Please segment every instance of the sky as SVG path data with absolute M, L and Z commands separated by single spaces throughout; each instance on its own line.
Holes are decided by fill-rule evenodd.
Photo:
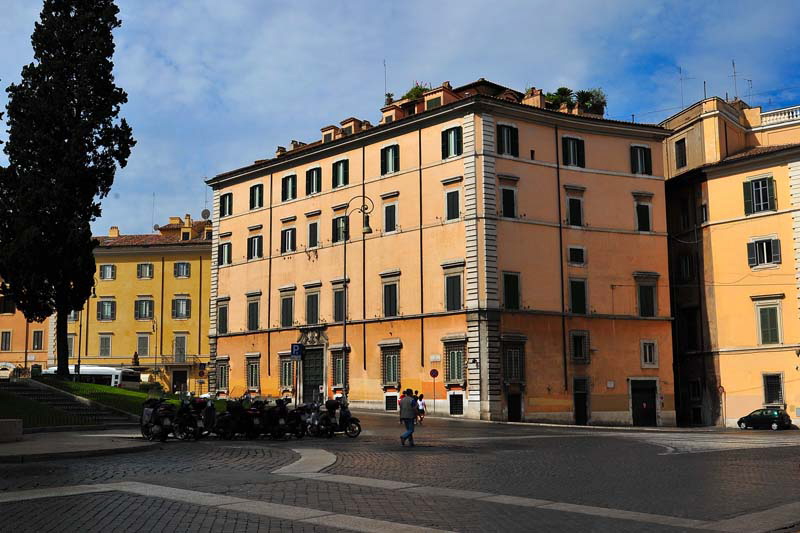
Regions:
M 608 94 L 607 118 L 656 123 L 702 97 L 704 80 L 710 97 L 736 94 L 731 61 L 736 60 L 738 96 L 766 110 L 800 104 L 800 40 L 797 36 L 796 0 L 756 2 L 722 1 L 506 1 L 449 0 L 396 2 L 338 1 L 273 2 L 265 0 L 118 0 L 122 27 L 115 31 L 116 52 L 114 58 L 116 83 L 129 94 L 121 114 L 131 123 L 137 143 L 126 167 L 118 171 L 111 194 L 102 201 L 103 213 L 92 225 L 96 234 L 105 234 L 115 224 L 123 234 L 150 233 L 154 225 L 188 213 L 197 219 L 212 197 L 203 179 L 274 155 L 277 145 L 287 146 L 292 139 L 310 142 L 320 138 L 320 127 L 354 116 L 377 123 L 386 90 L 400 96 L 417 81 L 436 87 L 446 80 L 458 87 L 481 77 L 520 90 L 533 86 L 550 92 L 563 85 L 576 89 L 600 87 Z M 33 60 L 29 38 L 42 6 L 38 0 L 0 0 L 0 88 L 18 81 L 22 66 Z M 0 141 L 7 138 L 5 123 L 0 125 Z M 0 106 L 6 107 L 5 91 L 0 92 Z M 0 166 L 8 161 L 0 152 Z

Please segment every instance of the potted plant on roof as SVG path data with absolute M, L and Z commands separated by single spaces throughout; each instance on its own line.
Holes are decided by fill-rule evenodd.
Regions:
M 599 88 L 593 88 L 595 89 L 581 90 L 575 93 L 576 100 L 580 110 L 587 113 L 603 116 L 604 114 L 607 103 L 607 99 L 603 90 Z

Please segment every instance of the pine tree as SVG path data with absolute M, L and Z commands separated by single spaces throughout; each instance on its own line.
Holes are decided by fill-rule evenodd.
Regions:
M 124 167 L 135 143 L 131 129 L 125 120 L 119 117 L 120 107 L 127 102 L 127 94 L 114 83 L 112 58 L 114 51 L 113 30 L 121 25 L 117 16 L 119 11 L 113 0 L 46 0 L 32 36 L 34 62 L 23 67 L 21 81 L 8 87 L 7 119 L 9 138 L 4 148 L 10 165 L 0 175 L 0 275 L 2 292 L 13 299 L 28 320 L 42 321 L 56 311 L 58 375 L 68 375 L 67 318 L 71 311 L 81 309 L 91 293 L 95 270 L 93 251 L 98 242 L 92 239 L 90 225 L 101 213 L 100 200 L 110 192 L 117 166 Z

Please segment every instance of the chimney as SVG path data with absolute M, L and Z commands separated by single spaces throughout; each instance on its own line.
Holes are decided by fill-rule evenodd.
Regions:
M 275 155 L 276 157 L 280 157 L 284 155 L 286 152 L 286 148 L 282 146 L 278 146 L 276 150 Z
M 299 141 L 295 140 L 291 140 L 290 145 L 291 146 L 290 150 L 294 150 L 303 146 L 305 146 L 306 143 Z
M 452 87 L 449 81 L 445 81 L 442 83 L 442 87 L 448 90 L 452 90 Z
M 184 226 L 187 227 L 191 227 L 192 225 L 192 220 L 190 214 L 185 214 L 184 221 Z
M 528 105 L 535 107 L 544 108 L 546 105 L 544 94 L 542 89 L 530 88 L 523 98 L 522 103 Z
M 119 230 L 118 226 L 111 226 L 109 230 L 108 236 L 114 238 L 121 236 Z

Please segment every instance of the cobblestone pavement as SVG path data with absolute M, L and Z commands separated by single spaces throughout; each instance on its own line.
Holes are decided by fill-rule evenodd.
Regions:
M 677 519 L 713 527 L 715 522 L 742 516 L 740 531 L 766 529 L 752 525 L 754 513 L 779 508 L 780 528 L 800 523 L 800 475 L 800 432 L 688 432 L 667 433 L 503 425 L 429 418 L 416 434 L 418 447 L 400 447 L 400 426 L 393 417 L 362 415 L 365 432 L 359 438 L 307 439 L 285 442 L 257 441 L 202 441 L 195 443 L 169 442 L 155 450 L 134 454 L 0 466 L 0 496 L 27 489 L 132 481 L 254 501 L 397 523 L 396 531 L 402 531 L 402 524 L 455 531 L 686 531 Z M 325 530 L 325 515 L 315 524 L 114 490 L 106 492 L 3 503 L 3 525 L 14 531 L 218 531 Z M 325 449 L 337 457 L 322 473 L 422 484 L 422 490 L 369 487 L 349 482 L 271 474 L 273 470 L 296 461 L 305 448 Z M 565 505 L 546 508 L 500 503 L 458 494 L 454 489 L 538 499 Z M 637 518 L 625 512 L 649 513 Z

